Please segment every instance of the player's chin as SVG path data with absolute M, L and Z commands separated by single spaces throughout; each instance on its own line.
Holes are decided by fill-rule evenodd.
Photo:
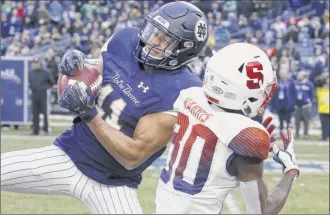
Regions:
M 147 47 L 146 52 L 149 53 L 148 56 L 156 59 L 160 59 L 164 58 L 164 54 L 165 56 L 164 52 L 153 49 L 151 50 L 148 48 Z M 150 52 L 148 51 L 150 50 Z
M 164 58 L 164 54 L 160 53 L 155 53 L 157 54 L 150 54 L 149 56 L 156 59 L 163 59 Z

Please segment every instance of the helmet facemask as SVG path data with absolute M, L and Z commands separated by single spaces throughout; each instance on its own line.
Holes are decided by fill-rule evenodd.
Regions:
M 249 117 L 252 118 L 258 115 L 263 115 L 273 96 L 277 88 L 277 78 L 275 72 L 273 81 L 270 82 L 266 84 L 260 89 L 259 96 L 254 97 L 252 96 L 245 100 L 242 105 L 242 109 L 241 109 L 244 114 Z
M 150 18 L 145 20 L 140 32 L 140 43 L 142 43 L 142 47 L 139 59 L 142 63 L 149 66 L 162 68 L 162 66 L 166 66 L 168 63 L 174 66 L 178 64 L 177 60 L 174 59 L 177 57 L 176 52 L 178 50 L 179 40 L 172 34 L 166 29 L 158 24 L 153 23 Z
M 179 36 L 167 29 L 167 22 L 168 21 L 164 20 L 158 21 L 162 18 L 158 16 L 154 18 L 147 17 L 144 22 L 139 35 L 140 42 L 136 45 L 140 46 L 140 53 L 136 56 L 139 61 L 144 64 L 156 68 L 160 68 L 172 70 L 177 69 L 183 65 L 181 64 L 186 64 L 189 62 L 179 62 L 178 60 L 179 54 L 193 48 L 194 43 L 179 37 Z M 190 63 L 196 58 L 189 60 Z M 162 25 L 159 23 L 163 21 Z M 184 47 L 180 47 L 182 46 L 182 41 Z

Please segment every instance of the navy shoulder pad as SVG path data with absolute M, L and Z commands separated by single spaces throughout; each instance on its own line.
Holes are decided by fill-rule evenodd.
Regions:
M 202 87 L 202 81 L 193 73 L 186 67 L 183 68 L 175 72 L 167 71 L 169 72 L 164 72 L 161 77 L 157 78 L 154 82 L 154 86 L 157 86 L 155 91 L 161 99 L 161 104 L 163 109 L 168 110 L 169 110 L 173 109 L 173 105 L 179 96 L 181 91 L 192 87 Z
M 128 28 L 121 29 L 114 33 L 103 46 L 101 50 L 101 52 L 113 51 L 118 50 L 119 46 L 122 48 L 126 47 L 128 45 L 126 44 L 131 44 L 136 42 L 137 40 L 137 36 L 139 32 L 139 29 L 137 28 L 130 27 Z

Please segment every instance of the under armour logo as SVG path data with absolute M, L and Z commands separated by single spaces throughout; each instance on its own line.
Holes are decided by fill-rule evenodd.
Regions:
M 77 106 L 79 107 L 77 107 L 73 110 L 77 113 L 79 114 L 77 115 L 85 114 L 85 110 L 81 110 L 81 107 Z
M 149 89 L 149 87 L 148 86 L 144 87 L 144 82 L 140 82 L 140 85 L 139 83 L 138 88 L 143 88 L 143 93 L 146 93 Z
M 200 20 L 196 23 L 195 32 L 195 36 L 198 41 L 205 41 L 205 40 L 207 37 L 207 27 L 206 23 L 202 20 Z

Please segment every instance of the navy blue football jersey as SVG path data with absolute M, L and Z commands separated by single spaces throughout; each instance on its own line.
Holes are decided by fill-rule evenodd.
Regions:
M 164 71 L 160 70 L 147 72 L 140 69 L 139 64 L 134 55 L 139 29 L 135 28 L 125 28 L 115 33 L 103 47 L 101 51 L 103 59 L 103 81 L 101 90 L 96 102 L 97 110 L 104 120 L 114 128 L 119 130 L 129 136 L 132 137 L 139 118 L 151 113 L 167 111 L 173 111 L 173 105 L 182 90 L 194 87 L 201 87 L 202 83 L 199 78 L 192 73 L 187 67 L 174 71 Z M 119 163 L 111 156 L 97 139 L 87 125 L 84 122 L 74 123 L 71 129 L 66 131 L 57 138 L 54 144 L 60 147 L 68 154 L 80 171 L 92 179 L 101 183 L 109 185 L 125 185 L 131 187 L 137 188 L 142 178 L 141 173 L 156 160 L 164 152 L 165 147 L 157 152 L 138 167 L 129 171 Z

